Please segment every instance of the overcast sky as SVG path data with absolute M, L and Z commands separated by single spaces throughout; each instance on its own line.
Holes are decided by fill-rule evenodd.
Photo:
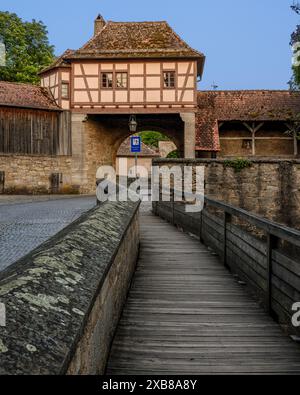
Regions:
M 1 0 L 1 10 L 15 12 L 25 20 L 37 19 L 43 21 L 48 26 L 50 43 L 55 46 L 56 54 L 61 54 L 66 48 L 77 49 L 89 39 L 93 32 L 93 21 L 99 12 L 108 20 L 127 21 L 167 20 L 177 33 L 181 35 L 191 46 L 205 54 L 207 58 L 203 80 L 199 88 L 206 89 L 211 89 L 212 84 L 216 82 L 220 89 L 286 89 L 291 72 L 291 50 L 289 46 L 290 35 L 297 23 L 299 18 L 291 10 L 289 6 L 292 0 L 175 0 L 86 0 L 82 1 L 68 0 L 53 0 L 49 1 L 33 0 Z

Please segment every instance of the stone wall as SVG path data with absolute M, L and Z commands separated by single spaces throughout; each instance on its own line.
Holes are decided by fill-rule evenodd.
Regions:
M 72 158 L 65 156 L 57 156 L 53 157 L 45 156 L 31 156 L 9 155 L 0 155 L 0 171 L 5 172 L 5 177 L 4 192 L 8 194 L 46 194 L 51 193 L 51 173 L 62 173 L 63 177 L 61 185 L 60 183 L 59 193 L 78 193 L 78 186 L 73 185 L 71 173 L 72 165 Z
M 80 186 L 80 193 L 95 193 L 96 173 L 99 166 L 116 166 L 117 153 L 123 141 L 132 134 L 129 130 L 128 123 L 129 119 L 129 115 L 90 115 L 78 114 L 72 113 L 72 148 L 73 158 L 72 175 L 73 183 Z M 161 132 L 173 139 L 176 143 L 180 150 L 183 150 L 184 142 L 183 138 L 184 136 L 183 130 L 184 126 L 179 114 L 163 115 L 139 115 L 137 119 L 139 127 L 139 131 L 153 130 Z
M 160 141 L 159 144 L 159 153 L 162 158 L 166 158 L 170 153 L 177 150 L 177 148 L 175 144 L 171 141 Z
M 181 166 L 188 165 L 196 166 L 199 165 L 205 166 L 205 187 L 206 195 L 210 197 L 256 213 L 268 219 L 296 228 L 300 228 L 300 160 L 271 160 L 267 159 L 255 160 L 250 160 L 250 167 L 245 168 L 240 171 L 235 170 L 226 160 L 207 160 L 203 159 L 191 160 L 154 160 L 154 164 L 173 166 L 177 164 Z
M 117 203 L 107 202 L 82 217 L 29 255 L 0 274 L 0 300 L 6 307 L 6 327 L 0 327 L 0 375 L 41 375 L 88 374 L 95 375 L 104 373 L 110 347 L 127 295 L 137 260 L 139 246 L 138 203 Z

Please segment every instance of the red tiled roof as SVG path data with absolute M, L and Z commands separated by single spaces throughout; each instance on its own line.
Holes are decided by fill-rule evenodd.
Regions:
M 72 51 L 68 54 L 64 54 L 61 58 L 66 61 L 74 59 L 105 59 L 156 58 L 192 58 L 198 61 L 198 74 L 202 76 L 205 59 L 205 55 L 193 49 L 175 33 L 166 21 L 156 22 L 114 22 L 110 21 L 105 24 L 103 29 L 87 42 L 83 47 L 76 51 Z M 54 63 L 53 67 L 57 67 Z
M 220 149 L 217 122 L 224 121 L 288 121 L 294 119 L 296 115 L 300 114 L 300 92 L 265 90 L 254 90 L 252 91 L 212 91 L 198 92 L 197 134 L 196 139 L 196 144 L 197 150 L 210 151 L 217 151 Z
M 59 111 L 61 107 L 58 107 L 52 95 L 48 89 L 33 85 L 27 84 L 4 82 L 6 81 L 0 81 L 0 106 L 4 106 L 17 107 L 38 109 L 51 110 L 55 110 Z
M 133 157 L 136 155 L 133 153 L 131 153 L 130 146 L 130 137 L 123 142 L 118 151 L 117 156 L 120 157 Z M 157 157 L 155 158 L 160 157 L 160 154 L 155 151 L 148 146 L 146 144 L 142 143 L 142 150 L 140 154 L 137 155 L 140 157 L 151 157 L 149 158 Z
M 215 113 L 215 96 L 208 94 L 201 94 L 204 92 L 198 92 L 198 111 L 196 115 L 196 150 L 207 151 L 215 151 L 215 152 L 220 150 L 220 145 L 219 140 L 217 119 Z
M 71 64 L 70 63 L 66 61 L 66 57 L 71 55 L 74 51 L 70 49 L 67 49 L 61 56 L 57 57 L 53 63 L 49 66 L 43 69 L 39 74 L 43 74 L 50 70 L 51 70 L 54 68 L 70 68 L 71 66 Z

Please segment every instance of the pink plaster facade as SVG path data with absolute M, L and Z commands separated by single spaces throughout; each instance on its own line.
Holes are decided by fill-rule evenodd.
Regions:
M 58 105 L 67 110 L 92 110 L 92 112 L 117 110 L 130 111 L 145 109 L 152 110 L 194 110 L 197 106 L 197 62 L 192 60 L 166 62 L 152 60 L 154 61 L 136 61 L 126 62 L 122 61 L 108 62 L 89 61 L 72 63 L 69 69 L 55 69 L 42 76 L 40 84 L 44 87 L 49 87 Z M 175 80 L 174 88 L 164 87 L 164 72 L 174 72 Z M 102 73 L 108 73 L 113 75 L 113 86 L 109 88 L 104 88 L 101 83 Z M 127 88 L 116 88 L 116 77 L 117 73 L 125 73 L 127 80 Z M 64 99 L 62 92 L 62 86 L 69 83 L 69 99 Z
M 49 88 L 56 102 L 62 109 L 66 110 L 70 110 L 71 106 L 70 104 L 71 92 L 71 70 L 62 68 L 58 68 L 49 71 L 41 76 L 41 86 L 44 87 Z M 63 84 L 68 86 L 69 93 L 67 98 L 63 96 Z

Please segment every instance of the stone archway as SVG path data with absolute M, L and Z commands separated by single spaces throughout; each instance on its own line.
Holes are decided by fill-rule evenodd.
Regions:
M 128 124 L 129 120 L 129 115 L 125 114 L 115 115 L 85 115 L 73 114 L 72 123 L 72 137 L 73 147 L 72 172 L 73 184 L 79 186 L 81 193 L 93 193 L 95 190 L 96 172 L 99 166 L 109 165 L 114 166 L 116 161 L 117 153 L 120 146 L 123 141 L 132 134 L 129 130 Z M 160 132 L 169 137 L 176 145 L 183 155 L 185 146 L 184 123 L 181 118 L 180 114 L 141 114 L 137 115 L 138 127 L 137 133 L 147 130 L 152 130 Z

